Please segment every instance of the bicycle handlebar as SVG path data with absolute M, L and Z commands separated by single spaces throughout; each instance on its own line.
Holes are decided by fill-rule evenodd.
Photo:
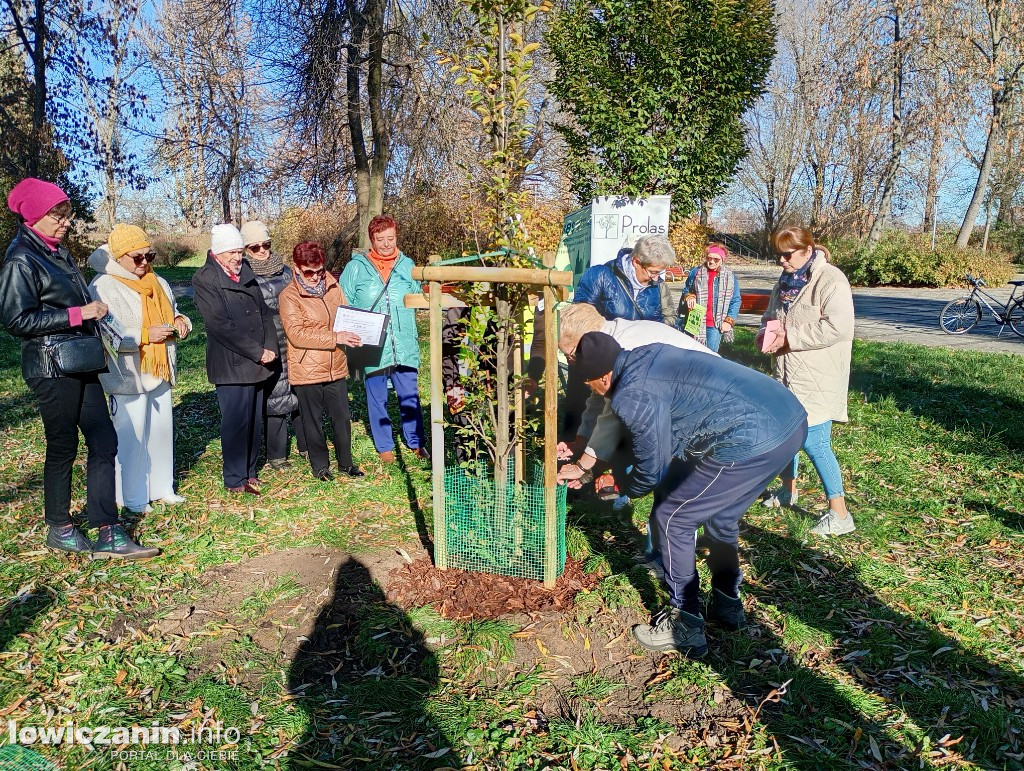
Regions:
M 969 273 L 965 273 L 965 277 L 967 281 L 976 287 L 983 286 L 987 286 L 987 284 L 980 276 L 974 277 Z

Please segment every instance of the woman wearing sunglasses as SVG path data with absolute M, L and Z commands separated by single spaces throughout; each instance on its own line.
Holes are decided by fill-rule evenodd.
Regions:
M 289 450 L 288 417 L 292 418 L 299 454 L 306 454 L 297 400 L 290 385 L 287 358 L 281 355 L 281 370 L 273 373 L 267 387 L 263 425 L 268 466 L 278 470 L 287 468 L 291 465 L 288 459 Z M 245 248 L 245 257 L 254 274 L 266 304 L 271 313 L 276 330 L 279 350 L 285 352 L 286 339 L 279 312 L 279 295 L 293 280 L 292 270 L 284 264 L 281 256 L 272 251 L 270 233 L 267 225 L 258 219 L 243 224 L 240 230 Z
M 128 535 L 119 520 L 115 496 L 115 462 L 117 438 L 97 374 L 105 367 L 103 349 L 95 332 L 96 321 L 107 316 L 107 305 L 90 297 L 85 280 L 62 241 L 73 219 L 69 197 L 55 184 L 30 177 L 18 183 L 8 195 L 8 206 L 18 219 L 18 229 L 0 268 L 0 319 L 9 333 L 20 340 L 23 377 L 33 394 L 45 429 L 46 453 L 43 474 L 44 519 L 49 527 L 45 545 L 59 551 L 90 554 L 97 558 L 141 559 L 157 556 L 159 549 L 141 547 Z M 72 472 L 79 447 L 79 430 L 88 448 L 87 485 L 88 523 L 98 531 L 96 544 L 87 539 L 70 518 Z
M 108 342 L 116 346 L 117 356 L 108 360 L 108 372 L 98 376 L 109 398 L 111 416 L 118 438 L 118 452 L 115 465 L 117 501 L 134 513 L 151 512 L 150 501 L 174 506 L 186 500 L 175 493 L 173 485 L 173 430 L 171 389 L 175 382 L 176 370 L 175 339 L 184 339 L 192 329 L 191 321 L 178 311 L 170 286 L 153 271 L 152 264 L 156 256 L 147 234 L 136 225 L 116 224 L 110 234 L 106 245 L 95 251 L 88 261 L 97 274 L 90 285 L 91 296 L 107 305 L 116 337 L 108 336 Z
M 333 322 L 339 306 L 347 304 L 345 296 L 337 280 L 325 270 L 326 255 L 317 242 L 307 241 L 296 245 L 293 251 L 294 279 L 282 292 L 279 298 L 281 319 L 287 338 L 287 355 L 291 380 L 302 416 L 301 424 L 313 476 L 322 481 L 333 481 L 328 450 L 323 428 L 323 418 L 325 411 L 333 423 L 333 439 L 339 472 L 349 477 L 358 478 L 365 475 L 353 462 L 351 452 L 351 423 L 346 379 L 349 373 L 345 346 L 356 347 L 360 345 L 359 336 L 346 332 L 333 332 Z

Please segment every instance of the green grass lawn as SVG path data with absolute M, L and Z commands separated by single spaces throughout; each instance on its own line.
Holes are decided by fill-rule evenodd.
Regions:
M 751 510 L 743 536 L 749 630 L 733 635 L 709 627 L 710 655 L 702 662 L 645 653 L 630 642 L 627 626 L 665 595 L 634 561 L 651 501 L 638 501 L 630 519 L 596 506 L 570 505 L 569 550 L 602 580 L 566 612 L 470 622 L 447 621 L 430 608 L 401 610 L 388 601 L 379 565 L 430 540 L 429 470 L 407 455 L 396 467 L 380 467 L 365 428 L 362 394 L 354 387 L 354 454 L 368 476 L 355 482 L 318 483 L 303 468 L 265 473 L 263 497 L 229 497 L 220 484 L 218 411 L 203 372 L 204 337 L 193 305 L 183 302 L 197 330 L 181 347 L 176 403 L 176 456 L 184 507 L 157 510 L 138 524 L 141 540 L 162 547 L 163 556 L 142 564 L 104 563 L 57 555 L 42 548 L 42 427 L 21 380 L 17 344 L 0 335 L 0 546 L 0 741 L 10 719 L 22 726 L 212 726 L 217 722 L 240 729 L 240 741 L 204 744 L 227 755 L 199 760 L 199 768 L 537 769 L 818 768 L 910 768 L 964 765 L 1022 769 L 1024 521 L 1024 360 L 1016 356 L 965 353 L 902 345 L 856 343 L 849 424 L 837 429 L 836 446 L 858 532 L 830 542 L 806 537 L 821 490 L 812 472 L 801 480 L 803 511 Z M 185 769 L 184 763 L 151 757 L 122 761 L 98 747 L 34 747 L 64 769 Z M 731 357 L 755 363 L 749 331 L 742 329 Z M 84 463 L 75 474 L 74 507 L 84 505 Z

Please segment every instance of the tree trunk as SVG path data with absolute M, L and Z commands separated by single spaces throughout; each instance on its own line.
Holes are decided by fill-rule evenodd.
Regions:
M 942 147 L 945 139 L 944 134 L 938 127 L 933 125 L 929 150 L 926 184 L 924 216 L 922 226 L 925 233 L 932 231 L 936 213 L 936 205 L 938 186 L 938 178 Z
M 383 71 L 384 54 L 383 49 L 386 0 L 369 0 L 367 11 L 370 36 L 369 45 L 369 65 L 367 75 L 367 91 L 373 143 L 373 155 L 370 167 L 369 192 L 365 219 L 367 224 L 373 217 L 382 213 L 384 199 L 387 169 L 390 159 L 390 128 L 383 109 Z
M 975 225 L 988 188 L 989 181 L 1002 138 L 1002 123 L 1003 109 L 1002 96 L 995 94 L 993 100 L 993 112 L 981 166 L 976 186 L 956 240 L 956 247 L 962 249 L 967 247 Z
M 810 213 L 810 227 L 812 231 L 817 232 L 821 224 L 822 206 L 824 195 L 824 164 L 812 158 L 810 162 L 814 183 Z
M 47 96 L 46 65 L 46 9 L 44 0 L 35 0 L 33 25 L 34 37 L 33 47 L 31 51 L 33 64 L 33 97 L 32 130 L 26 167 L 28 176 L 35 177 L 39 175 L 44 133 L 46 122 L 45 111 Z
M 892 201 L 896 178 L 900 168 L 904 137 L 902 119 L 903 58 L 900 16 L 900 9 L 897 3 L 893 3 L 894 40 L 893 47 L 892 126 L 892 148 L 883 179 L 883 189 L 877 215 L 872 223 L 867 239 L 868 246 L 872 247 L 879 241 L 891 215 Z
M 355 180 L 356 203 L 358 220 L 357 243 L 359 248 L 368 248 L 370 244 L 368 235 L 370 191 L 370 167 L 363 130 L 360 97 L 360 53 L 361 27 L 358 34 L 353 30 L 353 42 L 347 46 L 346 84 L 348 125 L 352 146 Z

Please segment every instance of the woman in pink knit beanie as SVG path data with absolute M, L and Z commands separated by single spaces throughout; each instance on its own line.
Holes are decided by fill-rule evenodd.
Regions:
M 115 498 L 115 460 L 117 440 L 98 375 L 107 368 L 95 323 L 107 315 L 108 306 L 91 298 L 85 280 L 67 249 L 60 243 L 69 228 L 72 216 L 69 198 L 58 185 L 31 177 L 18 183 L 8 194 L 8 207 L 19 219 L 18 230 L 0 266 L 0 323 L 21 342 L 22 375 L 33 394 L 46 431 L 46 455 L 43 470 L 44 519 L 49 528 L 45 545 L 62 552 L 89 554 L 96 558 L 144 559 L 158 555 L 159 549 L 140 547 L 121 525 Z M 78 452 L 80 430 L 88 448 L 87 481 L 87 508 L 89 524 L 97 529 L 97 542 L 91 542 L 70 519 L 72 469 Z

